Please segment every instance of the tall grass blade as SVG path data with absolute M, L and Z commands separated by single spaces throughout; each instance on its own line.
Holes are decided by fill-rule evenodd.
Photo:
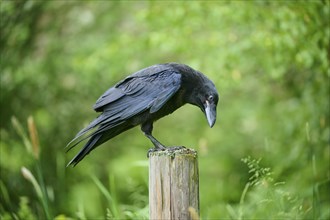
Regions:
M 22 174 L 24 178 L 31 182 L 41 203 L 44 210 L 45 214 L 47 218 L 47 219 L 51 219 L 51 216 L 48 204 L 48 200 L 46 195 L 43 191 L 33 174 L 32 175 L 31 171 L 24 167 L 22 167 L 21 170 Z
M 92 177 L 91 177 L 94 182 L 97 186 L 101 192 L 105 197 L 107 200 L 109 204 L 109 207 L 113 217 L 116 218 L 120 218 L 118 210 L 115 204 L 116 204 L 115 200 L 113 198 L 110 193 L 106 188 L 100 181 L 97 177 L 93 175 Z
M 32 145 L 29 139 L 28 138 L 28 137 L 23 128 L 23 127 L 17 119 L 17 118 L 13 116 L 11 119 L 12 124 L 14 128 L 18 134 L 22 139 L 25 146 L 28 152 L 32 154 Z

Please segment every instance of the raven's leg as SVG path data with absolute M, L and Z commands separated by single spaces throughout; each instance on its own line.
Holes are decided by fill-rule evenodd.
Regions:
M 155 147 L 155 150 L 165 150 L 166 148 L 165 146 L 160 143 L 157 139 L 152 136 L 153 124 L 149 122 L 147 122 L 141 125 L 141 129 L 144 133 L 146 137 L 148 137 L 151 142 L 152 142 Z

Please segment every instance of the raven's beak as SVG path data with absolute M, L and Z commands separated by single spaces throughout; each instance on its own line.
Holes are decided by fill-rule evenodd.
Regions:
M 215 123 L 216 119 L 216 105 L 213 103 L 208 102 L 210 101 L 206 101 L 204 108 L 205 108 L 205 114 L 210 127 L 212 128 Z

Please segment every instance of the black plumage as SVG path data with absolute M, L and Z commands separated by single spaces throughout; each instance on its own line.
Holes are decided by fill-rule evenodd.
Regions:
M 166 148 L 152 136 L 153 122 L 171 113 L 180 107 L 187 103 L 198 106 L 206 116 L 210 127 L 214 125 L 216 118 L 216 108 L 218 101 L 218 94 L 214 85 L 206 76 L 186 65 L 174 63 L 165 63 L 151 66 L 141 70 L 129 76 L 109 89 L 99 98 L 94 106 L 94 110 L 102 113 L 84 129 L 80 131 L 72 141 L 68 144 L 69 150 L 84 140 L 89 138 L 86 144 L 74 158 L 70 161 L 68 165 L 76 165 L 91 151 L 98 146 L 121 133 L 138 125 L 141 125 L 141 129 L 154 145 L 156 150 Z

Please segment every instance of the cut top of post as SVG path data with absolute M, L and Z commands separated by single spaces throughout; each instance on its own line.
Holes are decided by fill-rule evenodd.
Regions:
M 171 156 L 169 157 L 173 158 L 177 155 L 182 155 L 191 156 L 195 158 L 197 158 L 197 151 L 193 149 L 187 148 L 178 148 L 178 149 L 171 150 L 173 149 L 167 149 L 163 151 L 154 151 L 149 153 L 149 157 L 156 156 Z

